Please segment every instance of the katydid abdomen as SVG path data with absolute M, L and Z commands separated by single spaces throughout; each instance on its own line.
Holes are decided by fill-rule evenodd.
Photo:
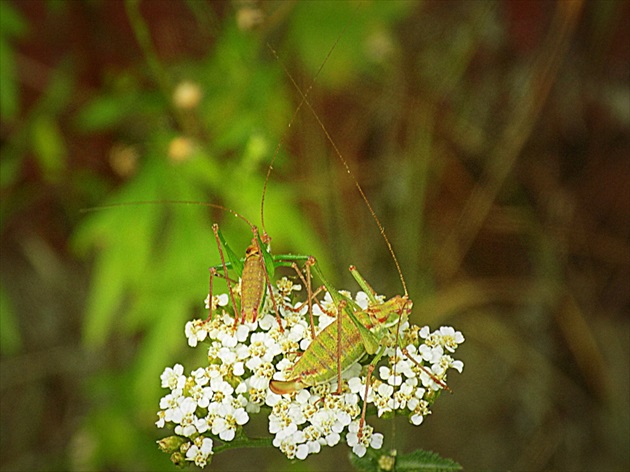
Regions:
M 341 338 L 339 339 L 338 321 L 334 321 L 320 332 L 292 368 L 285 381 L 272 380 L 269 387 L 275 394 L 286 394 L 331 380 L 337 376 L 339 364 L 342 372 L 346 370 L 366 353 L 366 349 L 362 340 L 360 331 L 350 317 L 341 315 Z
M 254 322 L 258 315 L 263 301 L 264 293 L 267 284 L 263 257 L 259 250 L 255 240 L 247 249 L 243 269 L 241 287 L 241 322 Z

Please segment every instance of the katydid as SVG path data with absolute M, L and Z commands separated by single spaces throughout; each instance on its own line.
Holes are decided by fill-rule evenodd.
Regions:
M 381 303 L 377 299 L 374 291 L 354 267 L 350 267 L 351 273 L 369 298 L 368 307 L 364 310 L 360 309 L 353 300 L 342 295 L 331 287 L 322 275 L 318 273 L 337 307 L 337 322 L 329 325 L 318 334 L 287 374 L 286 380 L 273 379 L 270 383 L 270 390 L 277 394 L 287 394 L 337 378 L 337 394 L 342 393 L 341 373 L 367 354 L 374 356 L 368 367 L 364 400 L 358 435 L 361 440 L 365 418 L 368 394 L 372 372 L 384 354 L 388 344 L 400 348 L 403 354 L 425 373 L 439 386 L 450 391 L 445 382 L 415 360 L 403 345 L 399 345 L 399 331 L 402 324 L 409 316 L 413 304 L 408 295 L 406 283 L 397 257 L 381 223 L 365 193 L 331 136 L 326 127 L 313 108 L 305 93 L 300 88 L 287 69 L 283 66 L 286 73 L 301 97 L 300 108 L 304 103 L 309 108 L 343 166 L 352 179 L 356 188 L 373 218 L 390 253 L 400 279 L 404 293 Z M 270 48 L 276 59 L 280 61 L 275 49 Z
M 271 380 L 270 389 L 276 394 L 284 394 L 331 380 L 336 376 L 338 381 L 338 389 L 337 393 L 341 393 L 341 374 L 355 362 L 361 359 L 365 354 L 374 355 L 371 365 L 375 366 L 382 357 L 385 347 L 396 342 L 396 332 L 391 329 L 406 321 L 414 303 L 406 296 L 397 295 L 383 302 L 379 302 L 374 291 L 353 265 L 350 270 L 355 279 L 368 296 L 369 303 L 366 309 L 362 309 L 351 299 L 334 290 L 319 271 L 317 272 L 337 306 L 337 322 L 333 322 L 321 331 L 298 360 L 291 368 L 287 380 Z M 447 385 L 424 367 L 419 365 L 435 383 L 446 389 Z
M 396 296 L 380 304 L 377 301 L 373 292 L 366 292 L 370 300 L 370 305 L 364 310 L 358 307 L 354 301 L 331 288 L 325 280 L 326 286 L 338 308 L 337 321 L 330 324 L 319 333 L 299 359 L 292 367 L 286 381 L 272 380 L 269 387 L 276 394 L 284 394 L 331 380 L 337 376 L 338 382 L 338 393 L 341 393 L 341 374 L 366 354 L 375 355 L 374 366 L 382 356 L 384 349 L 382 342 L 387 333 L 387 329 L 406 319 L 411 310 L 412 302 L 406 297 Z M 365 282 L 354 267 L 352 273 L 358 281 Z
M 310 271 L 309 267 L 314 259 L 309 256 L 288 254 L 282 255 L 272 255 L 269 250 L 269 243 L 270 239 L 266 234 L 261 237 L 256 226 L 251 224 L 241 215 L 231 210 L 227 210 L 248 223 L 252 229 L 253 237 L 251 243 L 246 249 L 244 258 L 240 259 L 230 247 L 216 223 L 212 226 L 221 260 L 221 265 L 211 267 L 211 275 L 217 275 L 216 271 L 219 267 L 223 269 L 223 276 L 226 280 L 234 311 L 235 327 L 240 323 L 247 322 L 255 322 L 265 302 L 268 292 L 271 299 L 278 324 L 282 331 L 282 326 L 276 300 L 272 292 L 268 290 L 275 273 L 276 267 L 293 267 L 304 282 L 305 280 L 296 265 L 296 261 L 306 261 L 306 275 L 307 285 L 310 290 Z M 241 278 L 241 287 L 240 310 L 237 306 L 228 273 L 228 268 L 232 268 Z M 209 293 L 209 299 L 210 317 L 212 314 L 212 293 Z M 223 251 L 223 246 L 230 262 L 226 262 Z M 309 291 L 309 308 L 312 295 Z

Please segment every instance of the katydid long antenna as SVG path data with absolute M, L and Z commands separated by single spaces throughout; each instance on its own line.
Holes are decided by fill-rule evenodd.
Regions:
M 257 232 L 257 227 L 249 221 L 246 217 L 235 211 L 221 205 L 205 202 L 182 200 L 153 200 L 149 201 L 138 201 L 115 203 L 86 208 L 80 210 L 81 213 L 86 213 L 104 210 L 129 206 L 151 205 L 162 204 L 166 205 L 170 204 L 175 205 L 195 205 L 208 207 L 220 210 L 229 213 L 242 220 L 248 225 L 249 225 L 253 232 Z
M 366 205 L 381 234 L 392 257 L 402 285 L 405 297 L 408 297 L 407 286 L 397 256 L 381 222 L 371 204 L 354 174 L 351 170 L 347 161 L 343 156 L 329 132 L 317 113 L 312 106 L 307 96 L 313 84 L 307 89 L 306 93 L 304 93 L 279 57 L 276 51 L 268 44 L 269 48 L 277 60 L 281 65 L 301 97 L 301 101 L 297 111 L 305 103 L 310 110 L 327 138 L 346 171 L 351 178 L 362 199 Z M 334 48 L 333 46 L 326 57 L 324 64 L 328 59 Z M 269 178 L 270 166 L 267 177 Z M 261 220 L 262 218 L 262 208 L 261 210 Z M 339 42 L 338 38 L 335 45 Z M 265 180 L 265 188 L 267 182 Z M 274 161 L 276 156 L 274 155 Z
M 260 216 L 261 226 L 263 237 L 269 239 L 266 230 L 264 222 L 264 206 L 267 188 L 273 167 L 282 145 L 286 138 L 290 129 L 302 107 L 306 103 L 310 107 L 307 97 L 314 85 L 320 73 L 348 28 L 351 20 L 348 20 L 325 57 L 312 79 L 310 84 L 303 93 L 285 66 L 280 60 L 278 55 L 272 46 L 267 42 L 267 46 L 271 51 L 276 59 L 282 66 L 290 80 L 298 90 L 301 96 L 301 100 L 294 112 L 282 136 L 277 145 L 267 170 L 262 193 L 261 201 Z M 359 5 L 355 6 L 355 11 L 357 10 Z

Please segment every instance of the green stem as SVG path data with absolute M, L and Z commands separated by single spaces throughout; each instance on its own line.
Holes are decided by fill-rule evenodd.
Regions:
M 248 438 L 240 439 L 236 438 L 230 442 L 226 442 L 214 448 L 214 453 L 217 454 L 230 449 L 239 448 L 254 448 L 273 447 L 273 438 Z
M 160 87 L 168 97 L 171 90 L 170 82 L 166 73 L 162 67 L 160 62 L 154 49 L 151 40 L 150 32 L 141 14 L 139 6 L 139 0 L 127 0 L 125 3 L 126 9 L 133 32 L 143 52 L 151 72 L 158 82 Z

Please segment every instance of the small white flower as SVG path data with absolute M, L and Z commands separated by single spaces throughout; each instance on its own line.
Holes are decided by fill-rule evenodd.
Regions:
M 204 386 L 209 383 L 210 379 L 211 370 L 204 368 L 199 368 L 194 370 L 190 375 L 195 379 L 195 383 L 200 386 Z
M 374 449 L 380 449 L 382 446 L 384 439 L 384 438 L 383 434 L 379 433 L 373 433 L 370 442 L 370 447 Z
M 219 306 L 227 306 L 229 302 L 228 294 L 224 293 L 222 294 L 216 295 L 212 297 L 212 312 Z M 205 307 L 206 309 L 210 309 L 210 305 L 209 300 L 210 296 L 208 295 L 204 301 Z
M 341 438 L 339 434 L 335 432 L 330 432 L 332 433 L 327 434 L 325 438 L 326 444 L 330 447 L 332 447 L 339 443 L 339 442 Z
M 183 374 L 184 369 L 181 364 L 177 364 L 172 368 L 167 367 L 161 375 L 161 386 L 164 388 L 168 388 L 172 390 L 179 389 L 183 389 L 187 378 Z
M 213 396 L 213 390 L 209 387 L 203 387 L 197 384 L 189 388 L 189 394 L 191 398 L 196 401 L 197 405 L 202 408 L 207 408 Z
M 194 414 L 197 408 L 197 404 L 191 397 L 186 397 L 181 403 L 180 407 L 173 412 L 173 422 L 177 424 L 174 430 L 176 434 L 187 437 L 190 437 L 197 432 L 197 431 L 194 425 L 198 418 Z
M 234 440 L 236 428 L 246 423 L 249 419 L 249 415 L 245 412 L 244 408 L 234 408 L 230 405 L 223 404 L 219 409 L 220 416 L 215 419 L 212 426 L 212 433 L 224 441 L 230 441 Z
M 165 425 L 165 411 L 161 410 L 159 411 L 158 412 L 158 419 L 155 424 L 159 428 L 163 428 Z
M 309 446 L 306 444 L 301 444 L 297 447 L 296 451 L 295 456 L 298 459 L 303 460 L 308 456 L 309 450 Z
M 188 341 L 189 346 L 196 347 L 198 343 L 204 341 L 208 334 L 206 322 L 202 320 L 193 320 L 186 323 L 185 328 L 185 334 Z
M 419 426 L 423 421 L 423 416 L 418 414 L 413 414 L 410 418 L 410 420 L 414 425 Z
M 257 320 L 258 323 L 260 328 L 264 331 L 268 331 L 274 327 L 275 326 L 277 326 L 277 320 L 275 316 L 271 314 L 265 314 L 267 315 L 263 316 Z
M 216 403 L 222 402 L 225 398 L 230 398 L 233 392 L 234 392 L 234 388 L 230 384 L 219 377 L 211 379 L 210 387 L 214 393 L 214 399 Z
M 352 447 L 353 453 L 359 457 L 363 457 L 365 455 L 368 446 L 374 449 L 381 449 L 383 442 L 383 435 L 379 433 L 373 433 L 373 427 L 365 423 L 361 432 L 361 437 L 359 438 L 360 421 L 353 421 L 348 428 L 348 433 L 346 438 L 348 446 Z
M 464 337 L 462 333 L 449 326 L 444 326 L 439 329 L 439 332 L 442 338 L 442 345 L 450 352 L 454 352 L 458 345 L 464 342 Z
M 379 369 L 379 374 L 382 380 L 388 384 L 392 386 L 397 386 L 401 385 L 403 380 L 402 375 L 402 371 L 407 371 L 406 365 L 399 363 L 398 368 L 394 369 L 386 366 L 381 366 Z
M 348 380 L 348 386 L 351 392 L 354 393 L 358 393 L 362 394 L 365 390 L 365 385 L 361 378 L 357 377 L 353 377 Z
M 211 413 L 202 418 L 198 418 L 194 425 L 198 433 L 202 434 L 211 429 L 216 416 L 214 413 Z
M 419 353 L 422 359 L 429 363 L 434 364 L 439 363 L 441 358 L 443 354 L 443 348 L 440 346 L 430 347 L 424 344 L 419 347 Z
M 369 299 L 366 293 L 362 291 L 358 291 L 355 297 L 356 304 L 357 303 L 362 310 L 366 310 L 369 305 Z
M 186 451 L 186 460 L 190 461 L 194 461 L 196 466 L 203 468 L 207 463 L 207 459 L 209 455 L 213 454 L 213 443 L 212 439 L 205 437 L 200 436 L 194 440 L 194 444 Z

